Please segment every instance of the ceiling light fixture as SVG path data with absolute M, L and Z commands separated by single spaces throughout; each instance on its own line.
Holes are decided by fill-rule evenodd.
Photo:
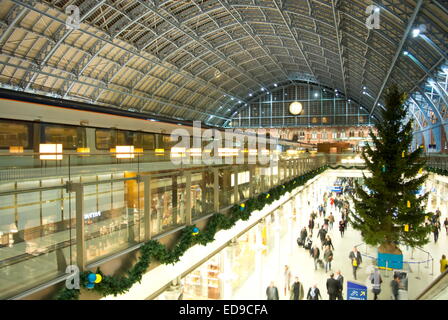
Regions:
M 292 102 L 289 107 L 289 110 L 291 114 L 296 115 L 300 114 L 302 112 L 303 108 L 302 104 L 301 103 L 296 101 L 297 102 Z
M 412 30 L 412 34 L 413 38 L 416 38 L 420 33 L 420 28 L 416 28 Z

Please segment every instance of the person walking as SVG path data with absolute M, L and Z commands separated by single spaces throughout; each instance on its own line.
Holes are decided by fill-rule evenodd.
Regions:
M 329 278 L 326 283 L 327 291 L 329 298 L 329 300 L 336 300 L 339 290 L 339 282 L 335 279 L 334 278 L 334 273 L 331 273 Z
M 284 294 L 286 297 L 287 293 L 287 292 L 290 288 L 291 282 L 291 278 L 292 278 L 290 270 L 288 266 L 289 265 L 285 265 L 284 272 Z
M 314 220 L 311 218 L 310 217 L 308 225 L 310 233 L 310 236 L 314 235 L 313 234 L 314 224 Z
M 394 274 L 394 278 L 391 282 L 392 296 L 394 300 L 399 300 L 399 293 L 400 279 L 398 275 Z
M 266 290 L 267 300 L 279 300 L 279 296 L 277 287 L 275 285 L 274 281 L 271 281 L 271 282 L 267 289 Z
M 339 283 L 339 290 L 338 294 L 336 298 L 339 300 L 343 300 L 343 289 L 344 277 L 342 275 L 340 270 L 339 269 L 336 273 L 337 276 L 336 279 Z
M 323 244 L 324 244 L 327 232 L 324 227 L 323 225 L 322 228 L 319 230 L 318 235 L 321 241 L 322 248 L 323 248 Z
M 333 251 L 335 250 L 333 245 L 332 242 L 331 238 L 329 234 L 327 234 L 324 241 L 323 245 L 324 247 L 326 246 L 330 246 Z
M 355 246 L 351 252 L 350 251 L 349 258 L 349 260 L 350 258 L 353 269 L 353 275 L 356 281 L 357 277 L 356 274 L 357 270 L 362 262 L 362 258 L 356 247 Z
M 442 257 L 440 261 L 440 272 L 443 273 L 447 270 L 448 266 L 448 262 L 445 255 L 442 255 Z
M 333 253 L 330 248 L 330 246 L 326 246 L 326 248 L 324 252 L 325 270 L 325 272 L 329 272 L 327 271 L 331 270 L 331 262 L 333 259 Z
M 314 261 L 315 270 L 317 270 L 317 266 L 320 255 L 320 251 L 317 245 L 314 245 L 313 249 L 311 251 L 311 256 L 313 257 Z
M 446 235 L 448 235 L 448 216 L 444 221 L 444 226 L 446 230 Z
M 333 225 L 335 220 L 333 215 L 332 213 L 332 211 L 328 217 L 329 225 L 329 229 L 331 230 L 333 229 Z
M 343 220 L 340 220 L 339 225 L 339 230 L 341 235 L 341 239 L 343 237 L 345 229 L 345 220 L 341 219 Z
M 435 222 L 433 226 L 434 242 L 437 243 L 439 235 L 439 231 L 438 222 Z
M 302 283 L 300 282 L 298 277 L 296 275 L 295 280 L 295 281 L 291 287 L 290 300 L 302 300 L 304 296 L 304 291 Z
M 369 277 L 370 282 L 371 280 L 372 287 L 372 291 L 374 295 L 374 300 L 377 300 L 380 293 L 381 292 L 381 288 L 382 278 L 378 268 L 375 268 L 374 270 Z
M 317 284 L 314 284 L 313 287 L 310 287 L 307 294 L 307 300 L 319 300 L 319 298 L 322 299 L 320 292 L 321 291 L 317 288 Z
M 304 246 L 306 238 L 307 238 L 308 234 L 307 229 L 306 231 L 306 227 L 303 227 L 300 233 L 300 241 L 299 245 L 300 245 Z

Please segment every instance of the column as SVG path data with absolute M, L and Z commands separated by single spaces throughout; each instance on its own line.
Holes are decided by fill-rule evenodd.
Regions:
M 86 246 L 85 242 L 84 219 L 84 186 L 80 183 L 73 183 L 69 182 L 67 186 L 67 192 L 75 192 L 75 202 L 76 208 L 75 212 L 76 218 L 76 259 L 77 265 L 80 271 L 85 271 L 86 263 Z
M 185 193 L 185 203 L 186 201 L 185 208 L 185 221 L 187 225 L 191 225 L 192 223 L 192 218 L 191 205 L 192 201 L 191 196 L 191 172 L 186 172 L 185 175 L 186 180 Z
M 147 241 L 151 239 L 151 176 L 147 175 L 142 177 L 143 178 L 144 186 L 144 240 Z
M 234 169 L 234 200 L 233 204 L 238 203 L 239 199 L 239 195 L 238 190 L 239 186 L 238 185 L 238 167 L 237 165 Z
M 249 186 L 249 198 L 252 198 L 255 194 L 255 185 L 256 181 L 255 174 L 255 166 L 253 165 L 249 165 L 249 177 L 250 181 Z
M 214 199 L 214 210 L 215 212 L 219 212 L 220 207 L 219 206 L 219 173 L 218 168 L 213 168 L 213 173 L 214 181 L 213 179 Z

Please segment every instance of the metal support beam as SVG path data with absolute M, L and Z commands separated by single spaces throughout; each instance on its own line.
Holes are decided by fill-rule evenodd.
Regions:
M 288 22 L 284 12 L 277 2 L 279 0 L 273 0 L 275 6 L 279 14 L 282 18 L 288 30 L 296 43 L 297 47 L 304 58 L 304 60 L 308 68 L 315 79 L 317 81 L 319 80 L 318 79 L 312 68 L 308 58 L 302 48 L 300 42 L 297 38 L 293 31 L 289 22 Z
M 336 11 L 340 1 L 338 0 L 332 0 L 332 9 L 336 35 L 338 47 L 339 57 L 342 75 L 344 94 L 346 97 L 348 94 L 346 84 L 346 76 L 344 64 L 343 53 L 343 48 L 341 48 L 342 44 L 342 38 L 340 35 L 339 29 L 340 21 L 340 15 Z
M 403 47 L 410 33 L 415 21 L 418 14 L 423 3 L 423 0 L 418 0 L 417 4 L 411 17 L 408 21 L 407 27 L 401 40 L 399 44 L 396 52 L 386 76 L 372 108 L 370 114 L 371 117 L 373 113 L 383 92 L 388 81 L 395 66 L 398 59 L 402 52 Z

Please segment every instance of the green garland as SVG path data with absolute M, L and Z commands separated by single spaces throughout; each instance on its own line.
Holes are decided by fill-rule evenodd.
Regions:
M 94 286 L 92 290 L 98 293 L 102 296 L 122 294 L 126 292 L 137 282 L 141 282 L 142 277 L 148 268 L 152 259 L 156 260 L 163 264 L 173 264 L 179 261 L 181 256 L 191 247 L 197 244 L 205 245 L 213 241 L 216 233 L 221 230 L 227 230 L 233 227 L 237 221 L 241 220 L 245 221 L 249 219 L 252 212 L 263 209 L 265 205 L 271 204 L 285 194 L 304 184 L 309 180 L 320 174 L 326 170 L 329 166 L 324 166 L 320 168 L 312 171 L 273 188 L 268 193 L 263 193 L 244 202 L 244 206 L 240 204 L 232 206 L 228 215 L 216 213 L 210 218 L 204 230 L 195 235 L 193 231 L 197 227 L 193 225 L 186 226 L 182 231 L 182 233 L 175 246 L 170 250 L 164 245 L 155 240 L 151 240 L 145 243 L 140 249 L 141 254 L 136 264 L 129 270 L 125 276 L 112 276 L 104 275 L 99 268 L 95 272 L 102 275 L 102 281 Z M 56 299 L 61 300 L 79 300 L 80 290 L 63 288 L 57 294 Z M 88 281 L 88 275 L 92 272 L 82 272 L 80 275 L 80 283 L 81 287 L 86 288 Z
M 430 172 L 445 176 L 448 176 L 448 169 L 443 169 L 426 166 L 425 169 L 428 172 Z M 345 169 L 358 169 L 363 170 L 367 168 L 366 166 L 355 166 L 357 165 L 349 166 L 339 165 L 331 166 L 331 165 L 327 167 L 330 169 L 338 169 L 342 168 Z
M 335 165 L 337 166 L 329 166 L 330 169 L 341 169 L 339 168 L 348 169 L 356 169 L 363 170 L 367 168 L 367 166 L 363 166 L 359 165 L 359 166 L 354 165 L 352 166 L 337 165 Z
M 448 176 L 448 169 L 443 169 L 431 167 L 426 166 L 425 169 L 425 170 L 429 172 L 434 173 L 445 176 Z

